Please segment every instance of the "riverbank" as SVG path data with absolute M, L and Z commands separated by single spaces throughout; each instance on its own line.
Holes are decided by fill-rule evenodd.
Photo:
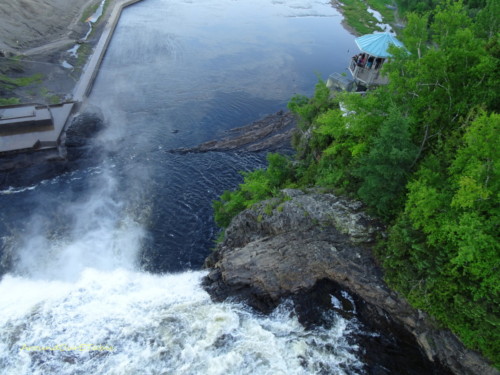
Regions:
M 11 85 L 2 85 L 1 96 L 8 103 L 36 103 L 52 104 L 75 99 L 74 91 L 84 74 L 95 75 L 119 16 L 122 8 L 138 1 L 116 0 L 90 0 L 84 3 L 76 1 L 48 0 L 36 5 L 29 2 L 18 0 L 11 3 L 2 5 L 4 11 L 14 12 L 23 18 L 23 22 L 16 22 L 16 26 L 8 29 L 0 29 L 0 35 L 4 41 L 0 46 L 0 73 L 12 81 Z M 5 13 L 1 13 L 4 19 L 0 18 L 2 25 L 8 24 Z M 99 54 L 93 67 L 88 64 L 96 54 Z M 24 6 L 31 10 L 29 16 L 23 13 Z M 57 17 L 45 16 L 56 8 L 52 13 Z M 103 33 L 110 33 L 103 42 Z M 68 11 L 63 15 L 58 14 L 63 10 Z M 61 1 L 65 4 L 59 8 Z M 99 43 L 103 44 L 99 50 Z M 85 82 L 79 86 L 86 86 Z M 36 80 L 29 77 L 37 77 Z M 76 100 L 82 100 L 79 96 Z M 91 81 L 93 77 L 86 80 Z
M 455 129 L 456 112 L 471 117 L 470 108 L 456 104 L 447 112 L 443 112 L 442 86 L 432 92 L 416 89 L 425 86 L 435 65 L 428 54 L 424 60 L 420 53 L 392 58 L 391 83 L 386 89 L 370 91 L 362 101 L 358 95 L 343 95 L 342 103 L 346 110 L 339 109 L 338 102 L 330 101 L 328 89 L 323 85 L 318 85 L 316 93 L 307 100 L 298 96 L 289 105 L 301 118 L 302 139 L 297 144 L 298 156 L 290 162 L 280 159 L 270 160 L 269 169 L 248 175 L 237 191 L 225 193 L 214 205 L 219 223 L 226 228 L 237 213 L 272 195 L 288 203 L 280 194 L 280 189 L 289 187 L 305 189 L 311 186 L 322 186 L 338 193 L 356 197 L 364 202 L 369 210 L 383 219 L 390 226 L 386 236 L 379 238 L 376 254 L 377 260 L 384 268 L 384 280 L 416 309 L 428 312 L 430 322 L 437 322 L 449 330 L 446 335 L 459 337 L 468 348 L 483 353 L 485 363 L 498 367 L 498 331 L 495 326 L 495 285 L 499 285 L 495 265 L 499 262 L 495 252 L 495 222 L 497 218 L 492 200 L 481 201 L 473 194 L 470 201 L 461 201 L 464 187 L 458 182 L 470 177 L 469 170 L 477 158 L 495 160 L 495 150 L 487 147 L 489 134 L 494 134 L 498 123 L 494 98 L 489 96 L 495 85 L 480 87 L 474 93 L 458 91 L 464 87 L 463 77 L 471 77 L 465 73 L 452 79 L 435 76 L 455 90 L 454 100 L 473 101 L 491 111 L 470 119 L 463 129 Z M 292 247 L 285 241 L 279 244 L 273 230 L 260 237 L 252 232 L 249 237 L 279 248 L 274 268 L 268 272 L 280 273 L 270 285 L 287 286 L 295 279 L 295 273 L 310 256 L 320 268 L 324 263 L 332 265 L 322 274 L 335 273 L 336 264 L 327 257 L 316 262 L 316 251 L 300 254 L 298 262 L 281 273 L 283 253 L 290 248 L 302 249 L 302 235 Z M 448 4 L 448 9 L 437 7 L 434 20 L 460 18 L 468 28 L 470 45 L 476 45 L 482 52 L 478 54 L 494 64 L 495 60 L 484 47 L 488 40 L 473 36 L 474 21 L 460 5 L 455 8 Z M 465 66 L 455 62 L 463 52 L 456 33 L 438 33 L 428 40 L 455 66 Z M 257 244 L 251 246 L 235 245 L 230 251 L 239 252 L 244 246 L 250 254 L 246 261 L 229 255 L 228 266 L 244 268 L 247 274 L 261 270 L 267 262 L 260 262 Z M 444 141 L 439 141 L 435 150 L 423 150 L 421 134 L 442 123 Z M 422 350 L 449 350 L 454 353 L 456 346 L 424 338 L 432 335 L 431 331 L 423 330 Z M 498 184 L 493 175 L 486 185 L 484 177 L 474 177 L 473 181 L 489 196 Z M 263 278 L 259 275 L 232 284 L 240 288 L 244 283 L 251 284 L 260 293 Z M 265 210 L 253 217 L 257 226 L 266 221 L 265 214 L 273 210 L 273 204 L 266 202 Z M 485 374 L 485 369 L 470 368 L 467 372 L 457 367 L 456 373 Z M 450 368 L 463 361 L 463 355 L 452 354 Z M 458 236 L 457 233 L 475 233 L 479 227 L 482 237 Z M 463 259 L 465 250 L 483 257 Z M 361 280 L 359 286 L 369 288 L 373 286 L 371 280 Z M 492 71 L 484 68 L 484 75 L 496 83 Z M 409 28 L 428 19 L 414 17 Z M 389 299 L 381 309 L 390 309 L 393 302 Z M 449 273 L 458 264 L 465 271 Z M 422 113 L 422 102 L 428 106 L 430 112 Z M 419 47 L 408 42 L 408 48 L 413 51 Z M 436 172 L 438 166 L 454 166 Z M 318 226 L 321 230 L 329 229 L 327 224 Z M 434 147 L 435 140 L 424 139 Z M 304 216 L 314 217 L 312 210 Z M 468 68 L 473 65 L 464 57 Z M 290 219 L 283 218 L 282 222 L 289 224 Z M 455 47 L 439 49 L 439 45 Z M 477 219 L 473 224 L 465 218 Z M 309 268 L 302 273 L 310 275 Z M 222 271 L 219 279 L 225 279 Z M 252 225 L 247 223 L 242 230 Z
M 98 6 L 101 0 L 89 0 L 84 2 L 76 0 L 46 0 L 39 2 L 35 2 L 23 0 L 15 0 L 0 5 L 0 74 L 14 80 L 15 84 L 1 86 L 1 99 L 10 99 L 12 103 L 23 103 L 34 102 L 46 104 L 52 104 L 67 99 L 78 79 L 87 57 L 100 36 L 100 22 L 96 24 L 93 31 L 80 46 L 78 55 L 69 50 L 79 42 L 83 40 L 89 31 L 89 25 L 85 21 L 85 16 Z M 39 77 L 35 82 L 29 82 L 29 77 Z
M 21 152 L 28 154 L 32 157 L 23 158 L 19 167 L 39 163 L 37 152 L 42 149 L 58 150 L 55 157 L 51 154 L 50 159 L 65 159 L 64 133 L 73 119 L 74 114 L 91 91 L 92 87 L 122 11 L 125 7 L 142 0 L 118 0 L 113 3 L 110 12 L 106 12 L 109 2 L 101 0 L 96 9 L 90 7 L 81 14 L 80 23 L 84 22 L 88 24 L 89 30 L 84 37 L 69 50 L 64 51 L 77 59 L 78 65 L 74 66 L 64 60 L 61 66 L 79 75 L 77 82 L 69 87 L 70 91 L 62 98 L 57 95 L 50 95 L 47 99 L 47 90 L 44 86 L 43 94 L 45 101 L 40 98 L 28 101 L 49 105 L 62 103 L 65 110 L 63 115 L 54 110 L 60 107 L 52 107 L 51 115 L 53 123 L 47 124 L 53 128 L 49 133 L 45 127 L 42 131 L 28 131 L 18 128 L 13 128 L 1 138 L 2 145 L 0 153 L 10 154 Z M 36 55 L 54 49 L 54 42 L 33 48 L 25 53 Z M 5 82 L 2 87 L 25 88 L 30 85 L 17 85 L 21 79 L 4 78 L 1 82 Z M 16 168 L 15 161 L 19 158 L 15 157 L 8 160 L 2 159 L 0 170 Z M 33 106 L 29 104 L 26 108 L 18 106 L 6 107 L 15 115 L 13 111 L 32 110 Z M 93 46 L 85 43 L 96 28 L 99 32 L 95 34 Z M 37 71 L 37 78 L 36 83 L 42 82 L 46 76 Z M 9 53 L 4 53 L 6 62 L 16 59 Z M 19 120 L 7 120 L 3 126 L 15 124 Z M 5 100 L 7 105 L 22 99 L 15 98 Z M 21 68 L 24 61 L 20 60 L 17 66 Z M 97 23 L 102 18 L 107 22 Z M 47 62 L 45 66 L 51 66 Z M 56 45 L 60 44 L 55 40 Z
M 342 26 L 352 34 L 358 36 L 375 32 L 387 32 L 396 33 L 397 29 L 404 27 L 400 19 L 397 6 L 395 2 L 391 0 L 374 1 L 348 0 L 341 1 L 337 0 L 331 0 L 331 5 L 343 15 Z
M 39 1 L 23 0 L 11 0 L 0 3 L 0 51 L 14 55 L 31 55 L 30 50 L 43 46 L 47 47 L 59 41 L 65 41 L 70 42 L 79 39 L 86 31 L 86 25 L 82 20 L 85 11 L 97 5 L 102 0 L 43 0 Z

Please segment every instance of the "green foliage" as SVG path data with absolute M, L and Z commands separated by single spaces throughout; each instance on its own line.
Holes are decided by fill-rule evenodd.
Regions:
M 462 119 L 467 117 L 471 108 L 482 107 L 488 110 L 495 110 L 498 102 L 497 88 L 500 84 L 498 72 L 499 59 L 487 51 L 488 42 L 478 37 L 473 30 L 473 23 L 460 2 L 452 2 L 438 7 L 433 14 L 420 16 L 414 14 L 408 16 L 408 26 L 404 32 L 403 39 L 410 54 L 402 50 L 394 50 L 394 59 L 384 66 L 390 80 L 387 90 L 393 103 L 416 122 L 411 129 L 412 140 L 416 144 L 420 144 L 420 158 L 425 157 L 427 153 L 435 151 L 443 139 L 453 136 L 460 125 Z
M 61 98 L 58 95 L 50 93 L 48 89 L 46 87 L 42 87 L 40 90 L 40 95 L 43 96 L 43 97 L 47 103 L 52 104 L 57 104 L 61 102 Z
M 499 354 L 500 332 L 497 327 L 500 320 L 500 247 L 498 241 L 498 226 L 500 222 L 499 194 L 500 188 L 500 153 L 496 145 L 500 144 L 500 115 L 482 113 L 467 126 L 461 145 L 450 161 L 430 155 L 421 166 L 413 181 L 408 186 L 409 192 L 404 213 L 392 229 L 384 262 L 388 270 L 388 281 L 408 295 L 413 304 L 430 312 L 459 335 L 466 345 L 481 351 L 498 365 L 500 361 Z
M 40 84 L 43 78 L 43 74 L 35 74 L 29 77 L 25 77 L 13 78 L 3 74 L 0 74 L 0 91 L 3 96 L 8 96 L 13 94 L 13 92 L 16 88 L 28 86 L 34 84 Z M 20 99 L 15 97 L 4 97 L 0 99 L 0 106 L 13 105 L 20 103 Z
M 383 18 L 383 22 L 391 25 L 395 23 L 395 12 L 393 8 L 394 2 L 393 0 L 366 0 L 367 4 L 372 8 L 379 12 Z
M 401 205 L 406 183 L 410 169 L 417 153 L 417 148 L 411 141 L 409 129 L 410 125 L 410 120 L 402 114 L 396 107 L 392 107 L 388 117 L 382 124 L 374 139 L 369 151 L 360 162 L 360 166 L 354 172 L 362 181 L 358 192 L 360 198 L 366 202 L 370 202 L 371 206 L 379 216 L 389 218 Z
M 96 12 L 100 5 L 100 2 L 95 4 L 88 7 L 84 10 L 80 19 L 80 22 L 85 23 L 89 17 L 90 17 Z M 110 0 L 106 0 L 103 9 L 103 14 L 105 13 L 107 8 L 110 4 Z
M 78 50 L 78 54 L 76 63 L 75 64 L 75 70 L 80 71 L 82 70 L 84 66 L 92 52 L 92 47 L 90 44 L 84 43 L 82 44 L 81 44 Z
M 14 78 L 6 76 L 7 75 L 0 74 L 0 89 L 7 90 L 12 90 L 18 87 L 24 87 L 33 84 L 38 84 L 42 82 L 43 76 L 42 74 L 35 74 L 31 76 L 27 77 Z
M 478 36 L 487 39 L 493 38 L 499 34 L 500 30 L 500 3 L 496 0 L 487 0 L 486 4 L 484 8 L 480 10 L 476 18 L 475 26 L 475 30 Z
M 405 12 L 414 12 L 421 13 L 433 10 L 440 4 L 446 1 L 442 0 L 397 0 L 398 6 Z M 466 5 L 464 6 L 469 9 L 480 9 L 484 7 L 486 3 L 486 0 L 465 0 L 461 2 Z
M 244 177 L 244 182 L 239 185 L 239 189 L 234 191 L 225 191 L 220 198 L 220 200 L 213 201 L 214 214 L 216 223 L 222 227 L 227 227 L 230 223 L 231 219 L 240 212 L 256 203 L 276 195 L 282 187 L 292 186 L 295 179 L 295 172 L 289 159 L 283 155 L 277 154 L 267 154 L 268 168 L 256 170 L 252 172 L 242 173 Z
M 0 106 L 2 106 L 15 105 L 20 103 L 20 99 L 18 98 L 13 97 L 11 98 L 0 98 Z
M 354 29 L 360 35 L 364 34 L 368 34 L 377 31 L 382 31 L 380 27 L 377 26 L 378 21 L 372 14 L 367 11 L 367 6 L 364 1 L 356 0 L 343 0 L 341 5 L 342 13 L 348 25 Z
M 398 5 L 403 11 L 408 12 L 416 12 L 420 13 L 434 9 L 436 5 L 439 0 L 397 0 Z
M 393 5 L 393 0 L 344 0 L 336 2 L 338 5 L 348 25 L 357 33 L 361 35 L 371 33 L 377 31 L 383 31 L 379 25 L 379 22 L 372 13 L 368 12 L 367 6 L 377 11 L 382 15 L 384 24 L 394 24 L 395 20 L 395 13 L 393 9 L 387 6 Z
M 330 91 L 326 86 L 325 82 L 320 79 L 316 85 L 314 95 L 311 99 L 302 95 L 296 95 L 292 97 L 288 104 L 288 109 L 299 116 L 301 127 L 306 129 L 313 121 L 316 116 L 331 107 L 332 101 L 330 98 Z

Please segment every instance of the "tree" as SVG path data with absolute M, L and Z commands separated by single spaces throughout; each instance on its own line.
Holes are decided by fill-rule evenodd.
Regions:
M 361 199 L 374 209 L 377 214 L 385 218 L 390 218 L 402 203 L 403 194 L 410 169 L 417 153 L 417 147 L 412 143 L 409 130 L 411 121 L 408 117 L 403 116 L 399 109 L 393 106 L 390 110 L 388 117 L 382 124 L 377 135 L 373 140 L 373 144 L 366 156 L 362 158 L 359 166 L 354 173 L 362 180 L 358 193 Z
M 498 76 L 498 59 L 486 50 L 487 41 L 478 37 L 473 31 L 473 23 L 461 2 L 445 2 L 437 7 L 430 18 L 428 14 L 408 16 L 408 26 L 403 33 L 403 41 L 410 53 L 400 49 L 393 49 L 394 58 L 384 67 L 389 75 L 389 84 L 388 91 L 391 98 L 400 109 L 416 120 L 411 130 L 414 143 L 421 145 L 419 154 L 421 158 L 438 146 L 440 141 L 454 133 L 460 123 L 460 119 L 465 118 L 471 108 L 479 105 L 494 111 L 498 99 L 496 87 L 500 84 Z M 432 19 L 427 28 L 424 26 Z
M 416 306 L 430 312 L 459 335 L 468 346 L 481 351 L 500 366 L 500 334 L 498 327 L 500 320 L 500 246 L 498 242 L 498 229 L 500 222 L 499 194 L 500 188 L 500 115 L 481 112 L 475 119 L 464 124 L 465 132 L 458 140 L 451 138 L 446 141 L 454 147 L 443 146 L 439 155 L 429 155 L 422 164 L 414 179 L 408 186 L 408 197 L 404 213 L 391 232 L 390 247 L 386 255 L 386 262 L 392 273 L 390 279 L 405 292 Z M 458 150 L 454 153 L 446 150 L 454 150 L 458 144 Z M 400 246 L 402 237 L 406 245 Z M 409 280 L 407 273 L 413 275 Z

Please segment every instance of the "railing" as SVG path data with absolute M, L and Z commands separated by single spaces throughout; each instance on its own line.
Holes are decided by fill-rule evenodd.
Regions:
M 388 78 L 380 75 L 380 69 L 376 69 L 372 67 L 370 68 L 363 67 L 358 65 L 354 59 L 351 59 L 350 66 L 349 64 L 349 69 L 355 80 L 367 85 L 374 84 L 388 84 Z
M 355 60 L 353 59 L 351 59 L 351 62 L 349 68 L 351 72 L 354 76 L 354 72 L 357 66 L 357 64 Z

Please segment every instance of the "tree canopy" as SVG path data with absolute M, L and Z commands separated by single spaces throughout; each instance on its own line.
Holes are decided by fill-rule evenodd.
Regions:
M 493 0 L 446 1 L 432 0 L 426 2 L 402 0 L 408 9 L 419 11 L 406 14 L 407 25 L 400 36 L 406 48 L 390 50 L 393 56 L 384 66 L 383 73 L 389 76 L 389 84 L 364 93 L 338 93 L 333 99 L 323 81 L 318 82 L 314 97 L 295 96 L 289 103 L 289 109 L 300 117 L 300 125 L 293 142 L 297 152 L 294 161 L 274 156 L 269 169 L 245 177 L 245 182 L 237 192 L 227 193 L 215 206 L 219 213 L 235 207 L 243 194 L 245 203 L 237 206 L 242 209 L 255 201 L 273 195 L 286 186 L 302 187 L 321 186 L 362 200 L 371 212 L 387 222 L 389 238 L 378 245 L 377 255 L 384 267 L 387 282 L 405 295 L 413 305 L 428 312 L 459 336 L 468 347 L 480 351 L 500 369 L 500 249 L 498 240 L 500 221 L 500 151 L 499 78 L 500 50 L 498 25 L 500 2 Z

